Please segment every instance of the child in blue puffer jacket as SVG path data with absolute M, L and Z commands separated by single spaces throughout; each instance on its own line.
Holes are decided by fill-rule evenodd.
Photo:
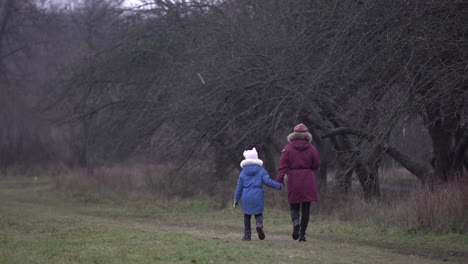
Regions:
M 274 189 L 281 190 L 282 184 L 272 180 L 266 170 L 262 167 L 263 161 L 259 159 L 256 149 L 254 148 L 251 150 L 246 150 L 243 154 L 245 158 L 240 165 L 242 169 L 239 177 L 234 195 L 233 207 L 237 206 L 239 201 L 242 197 L 242 210 L 244 214 L 244 235 L 242 239 L 244 241 L 251 241 L 251 216 L 254 215 L 256 220 L 256 229 L 259 239 L 261 240 L 265 239 L 265 234 L 263 230 L 263 215 L 262 215 L 264 208 L 264 195 L 263 184 Z

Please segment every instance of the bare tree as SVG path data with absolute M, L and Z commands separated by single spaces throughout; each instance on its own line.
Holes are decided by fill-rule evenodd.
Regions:
M 278 154 L 291 127 L 298 122 L 305 122 L 311 127 L 316 143 L 325 155 L 320 179 L 326 187 L 326 167 L 334 163 L 339 191 L 348 192 L 351 187 L 351 176 L 355 173 L 367 198 L 380 196 L 379 169 L 386 154 L 416 175 L 423 182 L 446 181 L 461 178 L 468 138 L 466 130 L 466 86 L 465 82 L 466 52 L 463 20 L 467 7 L 463 2 L 431 1 L 422 0 L 410 3 L 406 1 L 268 1 L 238 0 L 230 1 L 146 1 L 144 9 L 134 10 L 128 16 L 116 15 L 108 5 L 101 14 L 99 6 L 84 10 L 78 21 L 90 21 L 82 27 L 85 55 L 72 69 L 61 95 L 56 97 L 65 111 L 68 121 L 80 123 L 81 146 L 88 146 L 87 155 L 98 161 L 124 159 L 136 151 L 172 146 L 180 161 L 209 159 L 215 175 L 225 177 L 242 159 L 239 152 L 256 145 L 266 160 L 267 169 L 273 174 Z M 434 153 L 433 167 L 412 158 L 398 149 L 394 143 L 411 116 L 419 115 L 428 129 Z M 169 137 L 163 134 L 167 131 L 174 131 Z

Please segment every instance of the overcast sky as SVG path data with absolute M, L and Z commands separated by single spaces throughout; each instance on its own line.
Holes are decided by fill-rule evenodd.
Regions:
M 141 3 L 141 1 L 139 0 L 125 0 L 124 3 L 124 5 L 133 6 L 142 4 Z
M 124 0 L 124 5 L 129 7 L 141 5 L 141 1 L 139 0 Z M 57 4 L 61 5 L 65 5 L 67 2 L 71 2 L 74 0 L 49 0 L 46 2 L 52 3 L 53 5 Z

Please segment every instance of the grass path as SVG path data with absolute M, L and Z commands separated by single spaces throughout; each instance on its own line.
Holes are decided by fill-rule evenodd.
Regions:
M 0 263 L 445 263 L 449 262 L 468 263 L 468 239 L 461 235 L 436 236 L 432 235 L 408 235 L 389 232 L 379 233 L 367 228 L 340 224 L 312 223 L 307 244 L 291 240 L 289 220 L 286 212 L 265 211 L 266 240 L 260 241 L 255 236 L 251 242 L 241 242 L 243 216 L 239 209 L 214 210 L 202 202 L 179 202 L 172 208 L 136 209 L 132 207 L 105 203 L 86 203 L 79 199 L 73 199 L 52 191 L 46 181 L 1 179 L 0 184 Z

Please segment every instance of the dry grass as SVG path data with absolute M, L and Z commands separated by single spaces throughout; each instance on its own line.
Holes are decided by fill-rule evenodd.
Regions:
M 466 185 L 460 184 L 446 184 L 435 186 L 433 190 L 426 188 L 420 188 L 410 192 L 404 193 L 399 193 L 393 197 L 389 196 L 378 200 L 366 201 L 359 193 L 352 193 L 345 197 L 338 195 L 335 196 L 331 195 L 322 201 L 315 209 L 318 219 L 342 222 L 360 223 L 387 228 L 394 226 L 398 226 L 410 232 L 422 231 L 427 232 L 446 233 L 450 232 L 463 233 L 468 232 L 468 189 Z
M 408 231 L 453 232 L 462 233 L 468 231 L 468 193 L 466 185 L 444 185 L 436 186 L 434 190 L 418 187 L 414 177 L 407 174 L 399 175 L 397 170 L 382 171 L 383 185 L 390 184 L 395 188 L 384 192 L 381 199 L 372 201 L 367 201 L 362 198 L 360 188 L 353 188 L 353 192 L 345 196 L 330 191 L 323 197 L 321 201 L 313 206 L 313 217 L 320 220 L 329 221 L 359 223 L 386 228 L 393 226 L 399 226 Z M 209 173 L 200 169 L 176 169 L 166 165 L 131 164 L 131 165 L 114 166 L 99 168 L 90 173 L 84 170 L 72 170 L 55 177 L 55 186 L 60 189 L 77 193 L 95 193 L 115 199 L 139 201 L 143 206 L 152 204 L 159 200 L 159 204 L 167 202 L 188 199 L 198 199 L 212 201 L 218 208 L 227 208 L 230 204 L 238 176 L 237 171 L 223 178 L 206 177 Z M 278 191 L 265 187 L 265 195 L 266 207 L 286 210 L 290 207 L 287 202 L 287 191 Z
M 219 207 L 226 207 L 231 200 L 232 194 L 229 190 L 235 188 L 235 181 L 232 186 L 232 177 L 227 177 L 223 180 L 206 177 L 208 173 L 199 168 L 177 168 L 166 165 L 135 164 L 118 165 L 103 167 L 89 171 L 82 169 L 73 169 L 61 174 L 54 178 L 53 184 L 57 189 L 77 194 L 97 194 L 102 197 L 99 198 L 110 197 L 114 200 L 127 201 L 125 200 L 138 201 L 142 204 L 151 204 L 156 201 L 161 204 L 187 199 L 213 199 Z
M 407 201 L 395 209 L 395 218 L 400 220 L 409 228 L 419 228 L 436 232 L 464 232 L 468 230 L 468 186 L 462 183 L 457 184 L 443 184 L 437 186 L 432 190 L 425 188 L 412 193 Z
M 9 167 L 1 171 L 0 172 L 0 177 L 37 177 L 44 176 L 53 177 L 65 174 L 69 171 L 65 164 L 61 163 L 41 163 L 39 164 L 17 164 Z
M 116 195 L 121 199 L 128 199 L 139 200 L 147 199 L 165 201 L 169 201 L 197 198 L 197 199 L 212 200 L 218 207 L 223 208 L 230 206 L 238 177 L 237 170 L 223 177 L 209 177 L 209 172 L 198 167 L 185 169 L 176 168 L 166 165 L 136 164 L 129 164 L 125 165 L 118 165 L 99 168 L 92 171 L 88 171 L 84 169 L 77 169 L 69 170 L 61 174 L 54 177 L 54 186 L 58 189 L 75 193 L 97 193 L 115 197 Z M 269 188 L 265 187 L 266 201 L 267 206 L 277 208 L 287 208 L 286 191 L 279 192 Z

